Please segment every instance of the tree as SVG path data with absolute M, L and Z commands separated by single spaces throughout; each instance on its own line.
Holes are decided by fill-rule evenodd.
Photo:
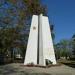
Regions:
M 61 53 L 61 50 L 60 43 L 58 43 L 54 45 L 55 53 L 56 59 L 60 59 L 61 55 L 60 51 Z
M 54 30 L 54 25 L 50 25 L 51 34 L 53 41 L 54 44 L 55 35 Z
M 70 41 L 68 40 L 61 40 L 60 42 L 56 44 L 56 54 L 58 58 L 62 57 L 66 57 L 66 60 L 68 56 L 69 58 L 71 54 L 70 51 Z
M 0 22 L 0 47 L 1 45 L 0 50 L 3 54 L 9 54 L 6 52 L 11 51 L 11 57 L 13 57 L 13 49 L 16 47 L 20 48 L 22 52 L 21 53 L 21 54 L 24 58 L 24 54 L 26 47 L 25 40 L 27 43 L 26 37 L 28 37 L 28 30 L 26 33 L 26 25 L 29 25 L 30 24 L 31 16 L 34 14 L 38 14 L 42 13 L 46 14 L 46 10 L 44 6 L 43 7 L 39 0 L 1 0 L 4 2 L 0 4 L 1 11 Z
M 72 45 L 73 53 L 75 56 L 75 35 L 73 35 L 72 38 Z

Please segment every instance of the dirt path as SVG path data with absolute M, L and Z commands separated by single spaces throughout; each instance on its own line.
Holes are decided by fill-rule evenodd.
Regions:
M 73 68 L 63 65 L 54 67 L 46 68 L 32 67 L 25 67 L 21 65 L 23 64 L 14 63 L 13 64 L 3 65 L 5 66 L 0 66 L 0 75 L 75 75 L 75 68 Z

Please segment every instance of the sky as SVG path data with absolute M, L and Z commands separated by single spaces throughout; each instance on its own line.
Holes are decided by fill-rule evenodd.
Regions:
M 43 4 L 47 5 L 48 11 L 48 16 L 51 23 L 54 24 L 55 39 L 55 41 L 56 43 L 63 39 L 70 39 L 73 35 L 74 33 L 75 35 L 75 0 L 42 0 Z

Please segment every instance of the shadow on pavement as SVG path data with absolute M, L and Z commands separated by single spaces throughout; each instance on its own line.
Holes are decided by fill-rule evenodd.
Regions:
M 12 66 L 14 65 L 8 64 L 9 65 L 0 66 L 0 75 L 52 75 L 48 73 L 31 73 L 24 71 L 21 70 L 20 66 L 16 67 Z M 16 66 L 16 65 L 15 64 L 15 66 Z

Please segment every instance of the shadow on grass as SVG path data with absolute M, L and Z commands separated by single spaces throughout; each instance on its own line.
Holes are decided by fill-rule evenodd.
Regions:
M 70 67 L 75 68 L 75 63 L 62 63 Z
M 75 60 L 71 60 L 62 59 L 58 60 L 58 63 L 60 63 L 70 67 L 75 68 Z

